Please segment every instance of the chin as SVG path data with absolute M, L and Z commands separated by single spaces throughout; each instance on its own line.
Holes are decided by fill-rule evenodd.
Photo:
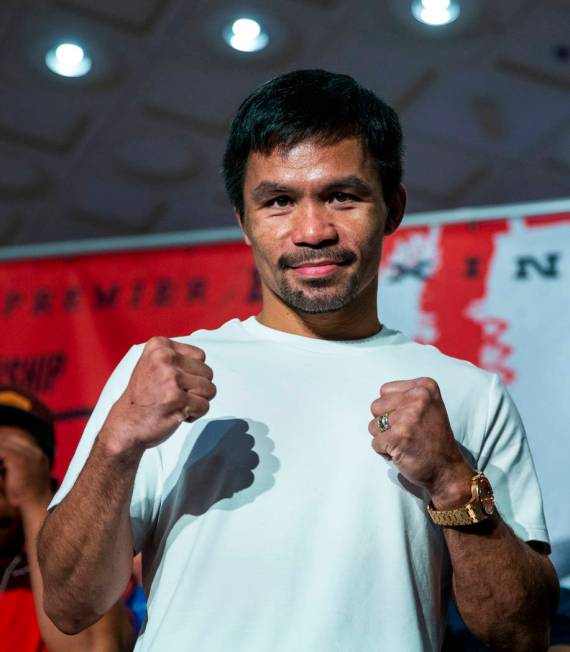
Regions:
M 282 282 L 278 293 L 283 302 L 295 310 L 309 314 L 317 314 L 337 312 L 343 309 L 355 300 L 358 294 L 359 285 L 358 278 L 354 275 L 341 284 L 331 279 L 311 279 L 304 282 L 304 287 L 292 287 L 288 282 Z
M 306 314 L 316 315 L 317 314 L 328 314 L 338 312 L 342 310 L 346 306 L 342 305 L 330 304 L 324 305 L 316 305 L 290 306 L 298 312 Z
M 343 309 L 351 303 L 355 297 L 349 293 L 317 292 L 311 293 L 301 290 L 289 292 L 281 296 L 282 300 L 290 307 L 298 311 L 310 314 L 317 314 L 337 312 Z

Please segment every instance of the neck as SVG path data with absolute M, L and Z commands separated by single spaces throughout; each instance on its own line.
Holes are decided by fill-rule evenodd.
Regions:
M 377 312 L 377 281 L 368 285 L 361 295 L 343 309 L 334 312 L 320 313 L 314 314 L 297 311 L 286 304 L 266 287 L 262 286 L 263 298 L 263 307 L 257 318 L 260 323 L 271 328 L 292 334 L 321 339 L 338 340 L 347 340 L 367 338 L 379 332 L 381 327 Z

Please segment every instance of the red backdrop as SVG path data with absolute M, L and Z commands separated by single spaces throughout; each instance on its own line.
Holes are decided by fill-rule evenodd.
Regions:
M 249 249 L 242 244 L 232 243 L 124 253 L 111 253 L 5 263 L 0 266 L 0 322 L 2 334 L 0 357 L 0 383 L 16 383 L 32 389 L 48 403 L 57 415 L 58 452 L 54 474 L 60 478 L 66 468 L 88 416 L 109 373 L 132 344 L 146 341 L 152 335 L 176 336 L 186 334 L 198 328 L 214 328 L 231 317 L 246 317 L 258 311 L 260 304 L 259 288 Z

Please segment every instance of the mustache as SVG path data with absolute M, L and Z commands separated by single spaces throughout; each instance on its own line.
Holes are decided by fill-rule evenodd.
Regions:
M 338 264 L 349 264 L 355 262 L 357 258 L 356 254 L 352 251 L 348 249 L 339 247 L 331 248 L 324 247 L 319 249 L 303 249 L 293 254 L 284 254 L 278 258 L 278 266 L 280 270 L 285 270 L 288 268 L 295 267 L 310 262 L 325 259 L 330 260 Z

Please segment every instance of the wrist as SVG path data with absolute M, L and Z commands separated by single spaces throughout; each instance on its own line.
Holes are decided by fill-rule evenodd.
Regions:
M 464 461 L 460 464 L 447 470 L 441 477 L 430 492 L 431 501 L 435 510 L 449 510 L 464 506 L 472 499 L 471 481 L 477 472 Z
M 138 464 L 145 449 L 142 444 L 128 437 L 117 435 L 116 431 L 104 425 L 97 437 L 98 444 L 103 451 L 106 457 L 110 457 L 127 464 L 131 463 Z

